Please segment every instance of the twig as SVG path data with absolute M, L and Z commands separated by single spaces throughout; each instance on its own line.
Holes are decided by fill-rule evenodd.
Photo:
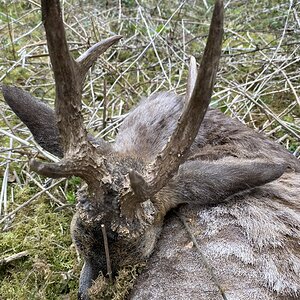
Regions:
M 106 127 L 107 123 L 107 81 L 108 80 L 104 79 L 103 90 L 103 110 L 102 125 L 102 129 L 103 131 Z
M 175 213 L 179 219 L 180 219 L 189 235 L 193 243 L 201 257 L 203 263 L 205 267 L 206 268 L 215 284 L 218 288 L 224 300 L 227 300 L 227 297 L 226 297 L 224 288 L 222 287 L 217 278 L 212 267 L 209 263 L 201 249 L 195 237 L 186 221 L 185 217 L 180 213 L 177 211 Z
M 61 179 L 55 183 L 41 191 L 36 194 L 27 201 L 25 202 L 21 205 L 8 214 L 0 220 L 0 224 L 1 224 L 9 218 L 16 214 L 19 211 L 23 208 L 29 205 L 36 199 L 44 193 L 52 188 L 56 186 L 65 180 L 66 180 L 65 178 L 63 179 Z
M 9 35 L 10 40 L 12 49 L 12 53 L 13 53 L 14 60 L 17 60 L 16 56 L 15 45 L 13 35 L 13 31 L 10 20 L 8 16 L 8 4 L 6 4 L 6 9 L 7 23 Z
M 4 215 L 7 214 L 7 190 L 9 171 L 10 163 L 12 152 L 13 151 L 9 151 L 6 160 L 6 167 L 3 176 L 2 186 L 1 190 L 0 199 L 0 216 L 2 213 L 2 205 L 3 207 Z M 13 140 L 14 139 L 10 138 L 10 148 L 14 147 L 13 146 Z
M 61 206 L 65 206 L 66 203 L 61 202 L 60 200 L 55 197 L 48 191 L 46 191 L 46 188 L 35 179 L 34 178 L 29 172 L 23 171 L 33 183 L 34 182 L 43 192 L 44 190 L 47 195 L 48 196 L 56 203 Z
M 106 257 L 107 271 L 107 275 L 109 276 L 109 280 L 111 284 L 113 282 L 112 273 L 111 262 L 109 252 L 108 241 L 107 236 L 106 229 L 104 224 L 101 224 L 101 228 L 103 237 L 105 252 Z
M 23 251 L 12 255 L 2 259 L 0 259 L 0 266 L 10 263 L 13 261 L 20 259 L 24 257 L 26 257 L 30 254 L 29 253 L 26 249 L 26 251 Z

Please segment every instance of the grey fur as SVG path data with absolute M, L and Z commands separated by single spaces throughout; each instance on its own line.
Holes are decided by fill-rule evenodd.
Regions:
M 101 270 L 106 274 L 106 265 L 100 225 L 104 223 L 107 229 L 114 273 L 123 265 L 146 259 L 154 252 L 149 259 L 147 269 L 140 277 L 129 298 L 138 299 L 220 299 L 220 295 L 195 250 L 187 246 L 189 240 L 185 230 L 177 219 L 171 214 L 163 227 L 163 221 L 166 213 L 172 208 L 182 204 L 180 210 L 190 221 L 190 225 L 205 254 L 225 289 L 229 299 L 297 299 L 300 294 L 300 254 L 299 245 L 300 237 L 299 194 L 300 164 L 298 160 L 280 146 L 236 121 L 215 110 L 208 110 L 195 141 L 183 161 L 178 171 L 164 188 L 159 191 L 149 203 L 142 203 L 147 209 L 154 212 L 152 220 L 146 220 L 142 232 L 135 237 L 122 234 L 122 228 L 126 229 L 126 224 L 120 223 L 120 209 L 118 199 L 118 192 L 124 185 L 128 173 L 132 170 L 143 175 L 145 171 L 145 166 L 153 160 L 161 150 L 176 127 L 183 105 L 183 97 L 168 93 L 161 93 L 144 100 L 130 113 L 123 123 L 113 146 L 102 146 L 107 150 L 106 165 L 114 181 L 103 186 L 103 199 L 99 200 L 100 205 L 91 202 L 84 190 L 80 194 L 76 213 L 71 226 L 74 243 L 84 258 L 85 265 L 81 273 L 80 288 L 79 294 L 81 299 L 88 299 L 87 290 Z M 44 118 L 38 118 L 40 123 L 26 122 L 38 142 L 42 140 L 37 133 L 40 127 L 50 130 L 49 136 L 57 136 L 55 122 L 50 123 L 51 129 Z M 47 143 L 41 144 L 46 149 L 53 149 L 47 145 L 52 142 L 45 137 Z M 101 145 L 106 145 L 103 140 L 93 142 Z M 24 123 L 27 117 L 21 116 Z M 162 233 L 157 244 L 161 229 Z M 10 105 L 16 110 L 16 106 Z
M 34 137 L 37 143 L 41 145 L 44 149 L 57 156 L 62 158 L 63 154 L 62 149 L 60 145 L 58 129 L 57 129 L 55 116 L 54 112 L 51 108 L 28 93 L 16 87 L 2 85 L 2 89 L 3 95 L 6 102 L 12 109 L 15 113 L 24 123 L 30 130 Z
M 232 198 L 230 202 L 211 206 L 188 206 L 181 208 L 181 212 L 188 218 L 190 226 L 202 250 L 223 288 L 228 299 L 237 300 L 273 300 L 300 299 L 300 257 L 299 253 L 300 221 L 299 205 L 300 173 L 286 173 L 280 179 Z M 190 238 L 180 222 L 175 216 L 170 216 L 165 223 L 160 239 L 154 252 L 148 262 L 147 267 L 139 278 L 129 298 L 133 300 L 184 299 L 222 299 L 221 295 L 213 281 L 200 256 L 195 249 L 189 247 Z
M 191 204 L 181 208 L 182 213 L 190 220 L 189 224 L 223 288 L 228 299 L 279 299 L 300 299 L 300 162 L 279 145 L 234 120 L 228 118 L 218 111 L 209 110 L 202 124 L 198 135 L 190 151 L 189 157 L 165 190 L 165 194 L 171 194 L 174 200 L 174 191 L 178 192 L 182 198 Z M 129 299 L 223 299 L 195 248 L 187 247 L 190 241 L 187 233 L 178 219 L 171 215 L 167 220 L 155 250 L 148 262 L 146 269 L 138 279 Z M 264 172 L 273 172 L 275 166 L 279 173 L 286 168 L 284 175 L 275 181 L 258 187 L 255 183 Z M 249 184 L 249 190 L 245 189 L 241 192 L 231 190 L 230 187 L 237 188 L 239 177 L 242 184 Z M 163 110 L 165 95 L 161 94 L 156 101 L 160 103 L 155 118 L 159 118 L 159 109 Z M 136 130 L 134 140 L 140 133 Z M 152 132 L 160 132 L 157 128 Z M 173 123 L 170 128 L 175 128 Z

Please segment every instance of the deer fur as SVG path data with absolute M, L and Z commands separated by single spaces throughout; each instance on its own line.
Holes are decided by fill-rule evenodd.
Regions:
M 190 204 L 180 208 L 180 212 L 189 220 L 189 224 L 199 243 L 204 255 L 213 269 L 228 299 L 299 299 L 300 291 L 300 250 L 299 246 L 300 230 L 300 162 L 281 146 L 237 121 L 229 118 L 219 111 L 211 109 L 207 112 L 195 141 L 192 145 L 186 162 L 182 164 L 177 174 L 166 188 L 174 200 L 174 191 L 180 193 L 180 197 Z M 209 271 L 205 268 L 201 257 L 194 248 L 188 247 L 190 240 L 188 234 L 178 218 L 171 214 L 165 223 L 159 240 L 154 252 L 148 262 L 147 267 L 139 278 L 129 298 L 132 299 L 222 299 L 221 295 L 212 279 Z M 244 179 L 250 171 L 244 169 L 248 162 L 251 167 L 256 162 L 265 172 L 269 169 L 268 164 L 273 162 L 286 169 L 281 177 L 267 184 L 247 189 L 241 192 L 234 192 L 230 195 L 223 195 L 228 185 L 227 176 L 235 182 L 234 175 Z M 157 114 L 164 108 L 163 99 L 175 99 L 176 95 L 160 94 L 158 98 L 163 106 L 157 108 Z M 134 110 L 123 123 L 124 130 L 133 117 Z M 134 141 L 139 134 L 137 129 L 132 135 Z M 141 118 L 137 122 L 148 122 Z M 247 178 L 244 183 L 249 182 L 252 178 Z M 242 168 L 235 170 L 235 165 Z M 210 190 L 214 191 L 211 198 Z M 123 134 L 121 129 L 119 134 Z M 240 173 L 244 170 L 245 174 Z
M 250 290 L 253 299 L 296 299 L 300 289 L 299 270 L 300 263 L 299 250 L 299 232 L 300 216 L 299 212 L 300 164 L 298 160 L 279 145 L 216 110 L 209 109 L 186 160 L 166 187 L 161 190 L 157 198 L 157 204 L 161 213 L 160 222 L 145 232 L 143 239 L 138 239 L 137 244 L 128 242 L 114 245 L 115 236 L 110 230 L 108 235 L 114 272 L 123 265 L 140 261 L 150 256 L 160 234 L 160 239 L 146 269 L 132 292 L 132 299 L 161 299 L 164 294 L 166 298 L 179 299 L 185 297 L 211 299 L 221 297 L 210 279 L 208 271 L 204 268 L 195 250 L 184 246 L 189 243 L 187 233 L 175 216 L 169 216 L 161 234 L 162 223 L 166 210 L 164 203 L 171 203 L 174 208 L 181 203 L 189 203 L 188 207 L 184 206 L 180 209 L 188 219 L 204 252 L 225 286 L 226 294 L 232 295 L 233 299 L 248 299 Z M 128 116 L 123 123 L 113 146 L 112 159 L 116 159 L 122 168 L 114 171 L 125 175 L 129 167 L 142 172 L 143 165 L 154 158 L 175 128 L 183 106 L 183 97 L 168 93 L 160 93 L 143 100 Z M 85 255 L 85 266 L 82 272 L 82 278 L 95 278 L 99 271 L 106 272 L 106 263 L 102 236 L 99 231 L 102 220 L 89 225 L 89 230 L 81 224 L 78 216 L 82 209 L 84 214 L 90 204 L 83 191 L 79 196 L 77 207 L 78 212 L 74 217 L 71 228 L 74 241 L 79 251 Z M 33 126 L 19 113 L 20 117 L 32 130 L 50 125 L 42 114 L 29 114 L 25 110 L 26 118 L 32 117 L 35 122 Z M 5 91 L 5 98 L 12 107 L 11 101 L 20 101 L 20 94 L 27 96 L 28 104 L 45 106 L 20 89 L 10 87 L 8 91 L 14 91 L 19 97 L 12 100 Z M 54 133 L 58 131 L 54 122 L 49 129 Z M 195 285 L 195 278 L 205 278 L 200 280 Z M 99 212 L 95 209 L 94 214 L 99 217 Z M 118 216 L 110 216 L 110 222 Z M 58 149 L 49 149 L 56 154 Z M 266 176 L 266 180 L 257 176 Z M 275 181 L 262 185 L 267 181 L 271 181 Z M 159 136 L 152 134 L 158 132 Z
M 100 273 L 107 274 L 105 249 L 101 227 L 106 228 L 113 273 L 117 272 L 123 265 L 148 260 L 148 265 L 128 299 L 221 299 L 297 299 L 300 294 L 300 217 L 299 212 L 300 162 L 279 145 L 216 110 L 208 108 L 221 50 L 223 15 L 222 0 L 217 0 L 207 44 L 202 61 L 197 71 L 195 60 L 191 60 L 186 96 L 179 96 L 169 92 L 155 94 L 143 100 L 125 119 L 113 144 L 109 144 L 101 139 L 96 140 L 85 131 L 80 113 L 81 105 L 81 91 L 85 73 L 99 55 L 121 38 L 117 36 L 100 42 L 75 61 L 68 51 L 58 0 L 48 1 L 42 0 L 42 9 L 51 61 L 53 65 L 56 87 L 55 111 L 19 88 L 3 86 L 2 91 L 6 102 L 28 127 L 36 140 L 44 149 L 61 158 L 59 163 L 30 162 L 32 169 L 40 174 L 54 178 L 78 175 L 86 182 L 78 193 L 77 211 L 70 226 L 74 243 L 85 263 L 80 275 L 79 299 L 89 299 L 88 290 Z M 193 234 L 201 246 L 197 251 L 190 246 L 186 230 L 175 215 L 169 214 L 164 222 L 167 213 L 176 208 L 186 218 Z M 210 268 L 204 267 L 203 256 L 207 259 Z M 66 55 L 66 60 L 60 65 L 61 55 Z

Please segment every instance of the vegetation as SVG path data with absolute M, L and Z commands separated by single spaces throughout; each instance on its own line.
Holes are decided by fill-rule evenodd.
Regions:
M 120 43 L 101 57 L 88 76 L 85 83 L 83 109 L 86 125 L 90 132 L 112 142 L 119 126 L 129 109 L 143 97 L 158 91 L 169 90 L 184 94 L 189 56 L 193 53 L 199 61 L 206 39 L 213 1 L 124 1 L 69 0 L 63 2 L 64 15 L 70 48 L 75 58 L 96 41 L 114 34 L 120 34 L 124 36 Z M 77 177 L 69 180 L 50 180 L 31 173 L 27 164 L 28 158 L 38 155 L 48 160 L 56 160 L 53 156 L 46 153 L 36 146 L 30 133 L 5 104 L 0 94 L 0 189 L 0 298 L 4 300 L 13 299 L 76 299 L 81 262 L 76 253 L 70 237 L 69 228 L 74 211 L 75 195 L 81 181 Z M 266 133 L 298 157 L 300 156 L 300 113 L 299 56 L 300 4 L 295 1 L 256 1 L 228 0 L 227 5 L 223 54 L 212 104 L 230 116 L 241 120 L 256 130 Z M 4 1 L 0 3 L 0 83 L 18 85 L 52 106 L 54 102 L 54 86 L 40 13 L 39 1 Z M 103 277 L 98 278 L 96 286 L 91 292 L 95 299 L 121 299 L 125 297 L 139 272 L 141 266 L 127 266 L 120 274 L 113 285 L 108 284 Z M 7 262 L 8 257 L 27 250 L 24 257 Z

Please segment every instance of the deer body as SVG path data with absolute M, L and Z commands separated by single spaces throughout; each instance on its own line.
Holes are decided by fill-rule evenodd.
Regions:
M 250 299 L 245 296 L 250 289 L 252 299 L 291 299 L 300 295 L 300 241 L 299 190 L 300 165 L 298 160 L 275 143 L 215 110 L 208 109 L 221 51 L 223 27 L 223 4 L 221 0 L 216 1 L 207 43 L 199 69 L 192 57 L 185 96 L 178 96 L 171 93 L 155 94 L 144 100 L 130 113 L 121 126 L 115 142 L 111 145 L 101 139 L 96 140 L 88 134 L 84 127 L 81 112 L 81 92 L 86 73 L 98 56 L 122 37 L 114 36 L 96 44 L 75 60 L 69 52 L 58 0 L 42 0 L 42 11 L 48 46 L 56 84 L 55 112 L 27 93 L 13 87 L 2 86 L 5 100 L 31 131 L 37 141 L 44 149 L 61 158 L 59 163 L 46 163 L 34 160 L 29 161 L 31 168 L 39 174 L 54 178 L 60 177 L 79 176 L 86 182 L 78 196 L 77 210 L 71 226 L 73 240 L 84 261 L 84 265 L 81 272 L 78 297 L 85 300 L 89 299 L 88 290 L 100 273 L 107 274 L 105 250 L 101 228 L 106 228 L 113 273 L 117 272 L 122 265 L 149 259 L 148 267 L 132 292 L 130 299 L 219 299 L 224 290 L 234 299 Z M 162 226 L 167 212 L 179 206 L 182 214 L 188 218 L 191 227 L 212 267 L 207 271 L 199 261 L 199 254 L 186 245 L 186 232 L 174 217 L 168 218 L 166 226 Z M 219 279 L 219 295 L 211 281 L 213 269 Z
M 190 225 L 205 255 L 209 260 L 229 299 L 298 299 L 300 285 L 299 268 L 300 264 L 299 247 L 299 232 L 300 216 L 299 212 L 300 188 L 300 164 L 298 160 L 279 145 L 271 141 L 264 135 L 257 133 L 243 125 L 239 121 L 233 120 L 216 110 L 209 110 L 206 115 L 196 138 L 190 149 L 189 155 L 169 184 L 163 191 L 172 198 L 190 204 L 179 209 L 190 220 Z M 217 288 L 197 251 L 186 246 L 190 240 L 180 221 L 172 214 L 167 220 L 155 251 L 149 260 L 148 265 L 131 294 L 130 299 L 223 299 Z M 225 189 L 220 187 L 220 180 L 226 180 L 229 171 L 231 175 L 236 163 L 245 165 L 257 159 L 267 162 L 280 161 L 288 166 L 284 174 L 278 179 L 268 184 L 238 193 L 231 191 L 232 197 L 228 198 L 223 193 Z M 167 94 L 157 95 L 162 106 L 154 105 L 157 109 L 156 124 L 159 124 L 160 113 L 166 106 L 170 114 L 169 119 L 164 115 L 164 119 L 170 121 L 171 130 L 176 126 L 174 112 L 163 101 L 176 102 L 183 99 Z M 138 120 L 143 102 L 135 116 L 128 115 L 115 142 L 121 139 L 133 118 L 137 124 L 146 122 L 144 113 Z M 139 134 L 137 128 L 127 140 L 136 140 L 137 154 L 144 146 L 145 134 Z M 151 138 L 161 140 L 156 136 L 165 136 L 158 128 L 148 128 L 149 132 L 146 141 Z M 213 186 L 214 197 L 210 197 L 209 191 L 203 190 L 204 185 Z M 205 183 L 206 166 L 211 174 Z M 151 103 L 144 102 L 145 110 Z M 153 141 L 148 142 L 154 148 Z M 158 132 L 155 136 L 149 133 Z M 220 193 L 214 193 L 220 188 Z
M 216 110 L 209 110 L 185 160 L 181 165 L 178 172 L 158 194 L 153 202 L 159 212 L 156 220 L 139 238 L 128 241 L 118 240 L 118 235 L 112 232 L 108 235 L 114 271 L 127 264 L 145 260 L 152 253 L 160 234 L 164 217 L 168 210 L 184 203 L 189 203 L 188 207 L 183 207 L 184 215 L 195 220 L 195 231 L 206 232 L 205 240 L 208 245 L 207 255 L 214 258 L 217 253 L 225 250 L 225 260 L 215 269 L 224 271 L 231 263 L 226 256 L 235 255 L 245 247 L 239 267 L 245 269 L 259 247 L 270 247 L 269 243 L 284 243 L 286 239 L 280 236 L 277 242 L 278 228 L 263 223 L 276 223 L 272 218 L 268 221 L 264 218 L 270 213 L 291 214 L 287 219 L 296 227 L 300 219 L 297 215 L 300 181 L 300 164 L 298 160 L 279 145 Z M 174 130 L 184 104 L 183 97 L 170 93 L 160 93 L 143 100 L 126 118 L 119 131 L 114 147 L 118 159 L 123 158 L 119 165 L 125 168 L 121 172 L 125 175 L 131 167 L 142 173 L 145 165 L 155 157 Z M 163 293 L 168 298 L 175 294 L 180 299 L 198 291 L 198 285 L 192 289 L 189 284 L 184 290 L 185 285 L 190 279 L 191 275 L 198 277 L 208 271 L 202 268 L 197 275 L 191 272 L 189 276 L 184 274 L 174 282 L 179 291 L 175 293 L 171 284 L 174 270 L 169 267 L 175 257 L 166 257 L 165 253 L 173 249 L 182 248 L 179 257 L 191 269 L 202 263 L 200 257 L 190 265 L 187 255 L 194 256 L 189 249 L 184 249 L 184 230 L 174 218 L 168 219 L 168 226 L 163 231 L 159 250 L 150 259 L 149 268 L 139 281 L 132 299 L 161 299 Z M 88 238 L 87 229 L 81 223 L 80 214 L 75 216 L 72 228 L 74 240 L 82 251 L 87 263 L 82 274 L 89 274 L 91 281 L 96 279 L 100 270 L 106 273 L 106 264 L 100 223 L 92 222 L 97 229 L 90 233 L 90 242 Z M 220 231 L 232 231 L 236 227 L 236 235 L 230 234 L 229 238 L 235 237 L 233 242 L 224 235 L 224 241 L 219 240 Z M 157 280 L 157 273 L 163 278 L 168 274 L 168 279 L 161 279 L 167 281 L 157 290 L 153 289 Z M 278 199 L 282 200 L 292 198 L 287 213 L 284 205 L 278 210 Z M 225 244 L 224 250 L 218 249 L 214 254 L 209 247 L 211 243 L 215 248 L 215 243 Z M 257 186 L 281 176 L 285 170 L 284 175 L 278 180 L 261 187 Z M 253 235 L 264 232 L 266 225 L 270 231 L 262 237 Z M 243 225 L 252 223 L 252 230 L 244 231 Z M 285 235 L 291 235 L 291 228 L 282 221 L 282 226 L 288 226 Z M 263 284 L 263 274 L 257 274 L 258 283 Z M 236 243 L 236 249 L 230 249 L 230 243 Z M 286 191 L 288 185 L 294 186 L 290 191 Z M 258 251 L 259 259 L 265 251 Z M 124 249 L 131 249 L 124 256 Z M 99 212 L 94 209 L 95 216 L 99 216 Z M 106 218 L 113 221 L 117 216 Z M 228 227 L 228 218 L 233 219 Z M 236 280 L 236 276 L 231 275 L 231 280 Z M 243 233 L 247 238 L 240 239 Z M 237 216 L 231 216 L 233 210 Z M 294 263 L 300 263 L 299 257 Z M 159 258 L 160 264 L 154 264 Z M 216 295 L 220 296 L 219 292 L 215 291 Z M 184 282 L 183 287 L 178 283 Z M 166 268 L 161 270 L 162 264 Z M 146 280 L 150 276 L 151 280 Z
M 233 198 L 229 202 L 216 205 L 193 206 L 189 205 L 181 208 L 180 212 L 187 218 L 189 226 L 201 248 L 202 253 L 206 258 L 227 298 L 225 299 L 252 300 L 294 300 L 299 299 L 299 262 L 299 202 L 300 174 L 286 173 L 280 179 Z M 147 266 L 138 279 L 128 299 L 134 300 L 141 299 L 149 300 L 154 299 L 197 299 L 222 300 L 223 298 L 216 283 L 212 278 L 210 270 L 206 268 L 201 255 L 191 244 L 191 240 L 186 230 L 179 219 L 172 214 L 165 221 L 161 236 L 153 254 L 147 262 Z

